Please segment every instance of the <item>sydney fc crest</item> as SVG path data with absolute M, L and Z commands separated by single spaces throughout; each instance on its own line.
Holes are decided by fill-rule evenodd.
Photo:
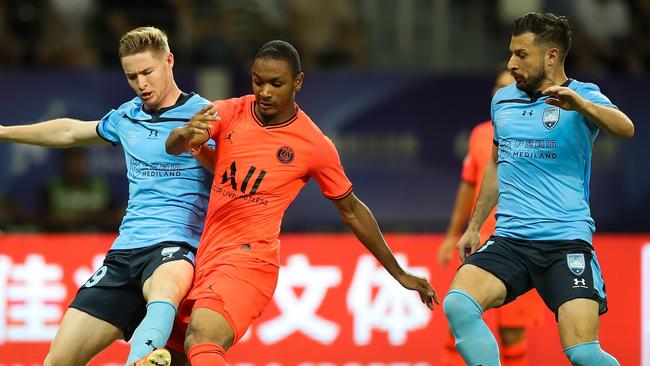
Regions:
M 295 156 L 294 151 L 291 147 L 287 146 L 283 146 L 277 150 L 276 156 L 278 160 L 279 161 L 284 164 L 288 164 L 292 162 L 293 161 Z
M 572 273 L 576 275 L 580 275 L 584 272 L 585 266 L 585 261 L 584 254 L 567 254 L 567 264 Z
M 544 127 L 551 130 L 556 127 L 560 117 L 560 108 L 555 106 L 545 108 L 543 113 L 542 120 Z

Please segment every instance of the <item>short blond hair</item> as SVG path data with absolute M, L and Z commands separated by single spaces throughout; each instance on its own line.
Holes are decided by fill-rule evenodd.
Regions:
M 147 51 L 150 51 L 157 54 L 161 54 L 170 52 L 167 36 L 164 31 L 154 27 L 149 26 L 147 27 L 141 27 L 130 31 L 121 37 L 119 47 L 119 58 Z

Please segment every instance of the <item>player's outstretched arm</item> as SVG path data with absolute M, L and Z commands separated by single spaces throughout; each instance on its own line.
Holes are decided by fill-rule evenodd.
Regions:
M 108 142 L 101 138 L 96 132 L 96 128 L 99 121 L 84 121 L 67 118 L 60 118 L 29 125 L 9 126 L 0 126 L 0 141 L 28 144 L 49 147 L 74 147 L 87 146 L 99 144 L 108 144 Z
M 375 257 L 390 274 L 404 287 L 413 290 L 418 291 L 422 300 L 429 308 L 433 309 L 433 302 L 439 305 L 439 300 L 435 291 L 427 281 L 426 279 L 407 272 L 400 266 L 385 240 L 373 215 L 366 205 L 362 202 L 351 192 L 349 195 L 340 200 L 333 201 L 346 225 L 350 228 L 361 242 Z
M 492 156 L 485 170 L 482 181 L 481 186 L 475 207 L 465 232 L 458 242 L 457 247 L 460 259 L 464 261 L 466 257 L 476 251 L 480 242 L 480 230 L 487 217 L 497 204 L 498 193 L 497 172 L 498 146 L 493 145 Z
M 627 115 L 615 108 L 601 105 L 592 102 L 584 98 L 568 87 L 554 86 L 546 89 L 541 93 L 550 97 L 544 101 L 548 104 L 554 105 L 566 110 L 574 110 L 581 114 L 594 123 L 601 129 L 616 136 L 629 138 L 634 135 L 634 125 Z
M 208 141 L 210 137 L 210 130 L 211 126 L 210 122 L 217 121 L 220 119 L 214 106 L 211 103 L 194 114 L 188 123 L 172 130 L 166 141 L 166 150 L 168 154 L 178 155 L 191 149 L 196 149 L 201 145 Z

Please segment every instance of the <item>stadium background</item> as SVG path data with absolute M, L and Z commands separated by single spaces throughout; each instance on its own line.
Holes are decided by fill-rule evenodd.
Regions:
M 249 93 L 249 60 L 260 45 L 274 38 L 288 39 L 301 51 L 306 78 L 297 102 L 335 142 L 357 195 L 368 204 L 385 231 L 399 233 L 395 249 L 404 253 L 409 264 L 426 269 L 441 296 L 445 292 L 454 269 L 439 269 L 435 262 L 438 243 L 449 219 L 468 135 L 473 125 L 489 118 L 489 97 L 497 65 L 508 57 L 509 26 L 514 18 L 530 10 L 547 10 L 569 15 L 576 27 L 575 43 L 567 61 L 569 77 L 596 82 L 607 96 L 636 122 L 636 136 L 628 141 L 601 134 L 594 145 L 590 206 L 599 232 L 609 234 L 596 239 L 611 300 L 610 313 L 603 318 L 602 342 L 627 365 L 650 365 L 650 354 L 642 348 L 650 345 L 650 284 L 641 282 L 644 269 L 650 274 L 650 257 L 641 255 L 644 245 L 650 245 L 650 168 L 650 134 L 646 127 L 650 55 L 650 1 L 582 0 L 567 1 L 449 0 L 255 0 L 237 1 L 195 0 L 143 1 L 61 0 L 7 0 L 0 2 L 0 124 L 13 125 L 63 116 L 94 120 L 133 96 L 119 67 L 116 51 L 119 35 L 139 25 L 155 25 L 167 30 L 176 60 L 175 75 L 180 88 L 214 99 Z M 44 189 L 53 177 L 62 175 L 61 151 L 0 143 L 2 166 L 0 181 L 0 263 L 0 364 L 37 364 L 48 344 L 47 333 L 19 315 L 44 290 L 20 275 L 34 254 L 62 271 L 40 285 L 63 280 L 60 297 L 40 298 L 42 303 L 65 306 L 74 292 L 74 273 L 93 264 L 93 257 L 105 251 L 113 236 L 74 236 L 62 241 L 56 236 L 14 236 L 26 232 L 93 231 L 114 232 L 117 223 L 109 220 L 101 227 L 92 222 L 74 227 L 56 227 L 43 222 Z M 300 330 L 273 344 L 252 341 L 235 354 L 232 362 L 279 363 L 409 362 L 435 365 L 445 332 L 441 309 L 436 309 L 425 323 L 404 328 L 411 332 L 401 347 L 387 341 L 400 326 L 375 324 L 373 342 L 363 346 L 347 338 L 312 350 L 315 341 Z M 348 286 L 362 252 L 349 235 L 333 238 L 319 233 L 345 231 L 335 209 L 319 194 L 317 186 L 311 182 L 285 214 L 284 233 L 301 233 L 284 237 L 283 266 L 294 253 L 305 253 L 311 262 L 340 268 L 342 280 L 335 288 Z M 104 181 L 110 189 L 110 207 L 120 210 L 128 195 L 121 149 L 101 147 L 86 150 L 88 174 Z M 552 316 L 531 335 L 533 366 L 562 361 Z M 344 292 L 320 299 L 334 302 L 332 320 L 343 320 L 341 337 L 355 327 L 355 313 Z M 297 342 L 310 352 L 294 359 L 277 349 L 284 342 Z M 50 328 L 58 322 L 57 311 L 41 318 Z M 108 355 L 102 362 L 116 362 L 122 358 Z M 274 303 L 268 312 L 277 314 L 280 308 Z M 280 359 L 260 357 L 277 354 Z M 325 301 L 318 309 L 329 308 Z

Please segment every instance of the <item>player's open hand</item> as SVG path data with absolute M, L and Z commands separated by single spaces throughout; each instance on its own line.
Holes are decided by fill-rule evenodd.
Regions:
M 220 120 L 218 113 L 214 105 L 210 104 L 194 114 L 188 123 L 180 128 L 179 131 L 185 140 L 188 141 L 190 149 L 196 149 L 210 138 L 211 123 Z
M 480 235 L 478 231 L 473 231 L 467 230 L 459 240 L 457 244 L 458 253 L 461 261 L 463 262 L 469 255 L 475 253 L 480 243 Z
M 210 130 L 211 126 L 211 122 L 220 120 L 217 110 L 213 104 L 209 104 L 194 114 L 186 126 L 192 133 L 197 134 L 201 134 L 205 132 Z
M 397 279 L 400 284 L 407 289 L 414 290 L 418 292 L 423 303 L 425 303 L 429 309 L 433 309 L 434 306 L 433 303 L 440 304 L 436 291 L 432 287 L 429 283 L 426 278 L 411 274 L 405 271 L 404 274 L 400 275 Z
M 567 87 L 557 86 L 552 86 L 542 91 L 542 94 L 549 97 L 544 101 L 548 104 L 553 105 L 565 110 L 575 110 L 579 112 L 582 108 L 583 102 L 584 104 L 584 99 L 578 95 L 575 91 Z

